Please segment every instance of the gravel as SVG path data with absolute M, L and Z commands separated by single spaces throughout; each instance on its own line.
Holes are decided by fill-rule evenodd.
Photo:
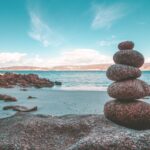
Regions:
M 115 124 L 108 120 L 102 115 L 78 115 L 54 116 L 35 115 L 28 113 L 18 113 L 13 116 L 5 119 L 0 119 L 0 150 L 150 150 L 150 130 L 144 130 L 140 131 L 127 128 Z

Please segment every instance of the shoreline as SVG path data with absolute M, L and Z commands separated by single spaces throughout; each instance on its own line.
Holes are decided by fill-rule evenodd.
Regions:
M 47 115 L 60 116 L 70 114 L 103 114 L 103 107 L 106 101 L 110 99 L 106 91 L 77 91 L 73 90 L 69 91 L 65 90 L 54 90 L 47 88 L 38 89 L 34 88 L 27 88 L 27 91 L 20 91 L 20 88 L 4 89 L 1 88 L 0 91 L 1 94 L 8 94 L 11 96 L 16 97 L 18 101 L 16 102 L 6 102 L 0 101 L 0 118 L 4 118 L 11 115 L 15 114 L 15 112 L 11 110 L 7 110 L 7 111 L 2 110 L 3 107 L 11 105 L 18 105 L 28 107 L 33 107 L 37 106 L 38 110 L 35 112 L 30 112 L 33 114 L 40 114 Z M 35 99 L 28 99 L 29 96 L 36 97 Z
M 70 114 L 103 114 L 103 110 L 104 106 L 105 103 L 113 98 L 109 97 L 106 91 L 88 90 L 62 90 L 47 88 L 38 89 L 34 88 L 27 88 L 27 91 L 20 91 L 20 87 L 16 87 L 18 88 L 10 88 L 8 89 L 4 88 L 0 88 L 0 93 L 3 94 L 7 94 L 13 97 L 17 98 L 18 101 L 14 102 L 6 102 L 0 101 L 0 118 L 4 118 L 8 116 L 15 115 L 13 114 L 17 113 L 11 110 L 4 111 L 2 107 L 18 105 L 22 106 L 29 107 L 29 108 L 37 106 L 38 110 L 35 112 L 30 112 L 33 114 L 51 115 L 56 116 L 60 116 Z M 144 99 L 146 102 L 150 103 L 150 98 L 148 97 Z M 32 99 L 28 99 L 29 96 L 34 97 L 36 97 Z

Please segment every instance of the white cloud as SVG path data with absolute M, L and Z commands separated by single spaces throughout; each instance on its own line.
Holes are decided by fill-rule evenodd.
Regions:
M 44 22 L 42 20 L 37 14 L 31 11 L 29 14 L 30 15 L 31 27 L 31 31 L 28 33 L 30 37 L 34 39 L 35 40 L 39 41 L 44 47 L 53 46 L 57 46 L 61 44 L 62 42 L 62 38 L 48 25 Z
M 148 57 L 145 59 L 145 63 L 150 63 L 150 57 Z
M 102 5 L 95 5 L 93 8 L 95 14 L 94 18 L 92 22 L 92 28 L 96 29 L 101 28 L 110 28 L 114 22 L 126 15 L 125 8 L 125 6 L 121 4 L 117 4 L 115 5 L 108 6 Z
M 11 65 L 12 63 L 16 63 L 19 64 L 21 60 L 25 58 L 26 54 L 27 53 L 23 53 L 13 52 L 15 53 L 7 52 L 3 52 L 1 53 L 0 54 L 0 66 Z
M 44 67 L 68 65 L 84 65 L 95 64 L 99 64 L 112 63 L 112 58 L 109 56 L 103 55 L 99 52 L 97 50 L 89 49 L 75 49 L 71 51 L 65 51 L 60 55 L 56 57 L 52 57 L 50 56 L 46 58 L 38 55 L 32 56 L 32 57 L 26 54 L 22 53 L 0 53 L 0 67 L 15 66 L 33 66 Z
M 98 51 L 91 49 L 76 49 L 71 51 L 65 52 L 61 55 L 61 56 L 59 60 L 62 63 L 60 64 L 69 65 L 80 65 L 95 64 L 102 64 L 111 62 L 111 58 L 108 56 L 100 54 Z
M 111 36 L 111 38 L 108 38 L 104 40 L 100 40 L 96 42 L 97 45 L 101 47 L 111 47 L 109 46 L 117 45 L 121 40 L 116 39 L 116 36 L 112 35 L 114 36 Z
M 71 65 L 82 65 L 97 64 L 101 64 L 112 63 L 112 58 L 109 56 L 103 55 L 98 52 L 98 51 L 91 49 L 76 49 L 69 51 L 65 51 L 60 54 L 59 56 L 55 57 L 53 57 L 49 56 L 49 58 L 45 58 L 38 56 L 38 55 L 33 58 L 29 58 L 24 61 L 24 65 L 28 65 L 44 67 L 56 66 Z
M 137 23 L 140 25 L 145 25 L 146 23 L 147 22 L 142 21 Z
M 98 41 L 97 44 L 102 47 L 114 45 L 114 42 L 113 41 L 105 40 L 100 40 L 102 41 Z

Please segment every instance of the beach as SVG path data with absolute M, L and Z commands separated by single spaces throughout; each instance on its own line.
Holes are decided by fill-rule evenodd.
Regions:
M 21 91 L 19 87 L 17 88 L 11 88 L 7 89 L 1 88 L 0 91 L 1 94 L 8 94 L 17 98 L 18 102 L 6 102 L 0 101 L 0 118 L 4 118 L 12 115 L 17 113 L 11 110 L 4 111 L 2 108 L 5 106 L 10 105 L 18 105 L 30 107 L 37 106 L 39 111 L 33 112 L 34 114 L 53 115 L 57 116 L 61 115 L 72 114 L 103 114 L 103 107 L 106 101 L 110 99 L 106 91 L 87 91 L 61 90 L 55 90 L 48 88 L 37 89 L 35 88 L 28 88 L 27 91 Z M 33 99 L 28 99 L 28 96 L 37 97 Z
M 108 86 L 111 82 L 106 77 L 106 72 L 102 71 L 76 71 L 78 72 L 72 71 L 71 72 L 65 71 L 45 71 L 47 72 L 39 71 L 11 71 L 11 73 L 28 74 L 35 74 L 43 78 L 51 79 L 49 80 L 54 81 L 59 81 L 63 84 L 60 86 L 54 86 L 50 88 L 39 88 L 29 87 L 23 92 L 21 87 L 7 88 L 0 88 L 0 94 L 4 94 L 12 96 L 17 98 L 17 102 L 8 102 L 0 101 L 0 118 L 9 117 L 17 112 L 10 110 L 3 110 L 4 106 L 14 105 L 25 106 L 31 108 L 37 106 L 38 110 L 30 113 L 37 114 L 49 115 L 58 116 L 70 114 L 103 114 L 104 104 L 108 101 L 112 99 L 108 95 L 106 91 Z M 141 78 L 150 83 L 149 76 L 150 72 L 144 72 Z M 145 101 L 150 102 L 149 97 Z M 29 96 L 36 98 L 28 99 Z M 1 71 L 2 74 L 7 71 Z
M 130 129 L 112 122 L 106 118 L 103 112 L 105 103 L 112 99 L 108 95 L 106 89 L 108 88 L 102 85 L 98 86 L 90 81 L 86 83 L 84 78 L 79 82 L 76 83 L 74 79 L 69 86 L 61 86 L 53 85 L 54 82 L 50 82 L 53 86 L 49 88 L 45 87 L 50 80 L 40 79 L 33 75 L 23 76 L 18 75 L 19 81 L 15 76 L 16 85 L 12 88 L 0 88 L 0 94 L 3 96 L 8 95 L 17 101 L 0 100 L 0 105 L 0 149 L 4 150 L 8 149 L 10 150 L 21 149 L 50 150 L 82 150 L 80 149 L 95 150 L 105 149 L 112 150 L 119 150 L 123 148 L 126 150 L 130 149 L 133 150 L 149 150 L 150 142 L 149 144 L 150 134 L 149 130 L 142 130 L 142 131 Z M 37 111 L 33 111 L 29 113 L 25 112 L 18 112 L 11 110 L 2 110 L 6 106 L 15 106 L 15 105 L 22 109 L 22 106 L 26 106 L 29 109 L 37 106 Z M 4 85 L 10 87 L 6 83 L 12 83 L 12 77 L 9 81 L 11 75 L 7 74 L 5 78 L 7 79 Z M 146 96 L 144 100 L 150 103 L 150 98 Z M 29 82 L 31 77 L 36 82 Z M 42 81 L 46 81 L 41 86 Z M 21 86 L 16 86 L 19 82 Z M 25 86 L 28 82 L 29 86 Z M 26 79 L 24 83 L 24 78 Z

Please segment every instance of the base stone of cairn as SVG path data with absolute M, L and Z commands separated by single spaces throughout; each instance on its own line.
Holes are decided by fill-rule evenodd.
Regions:
M 133 50 L 134 46 L 134 43 L 130 41 L 124 41 L 126 42 L 122 42 L 118 45 L 119 51 L 115 53 L 113 57 L 115 64 L 109 67 L 106 74 L 109 79 L 115 81 L 108 88 L 108 92 L 109 96 L 115 98 L 115 99 L 110 101 L 105 104 L 104 109 L 104 113 L 106 118 L 118 124 L 129 128 L 141 130 L 146 129 L 150 129 L 150 104 L 143 101 L 137 100 L 145 97 L 150 95 L 150 86 L 145 82 L 141 80 L 137 79 L 137 78 L 141 76 L 141 72 L 139 68 L 144 64 L 144 58 L 142 54 L 140 52 Z
M 125 103 L 118 100 L 114 100 L 107 102 L 105 105 L 105 110 L 104 108 L 105 115 L 108 119 L 118 124 L 125 126 L 129 128 L 138 129 L 149 129 L 150 127 L 150 104 L 147 103 L 142 101 L 137 100 L 133 101 L 129 101 Z

